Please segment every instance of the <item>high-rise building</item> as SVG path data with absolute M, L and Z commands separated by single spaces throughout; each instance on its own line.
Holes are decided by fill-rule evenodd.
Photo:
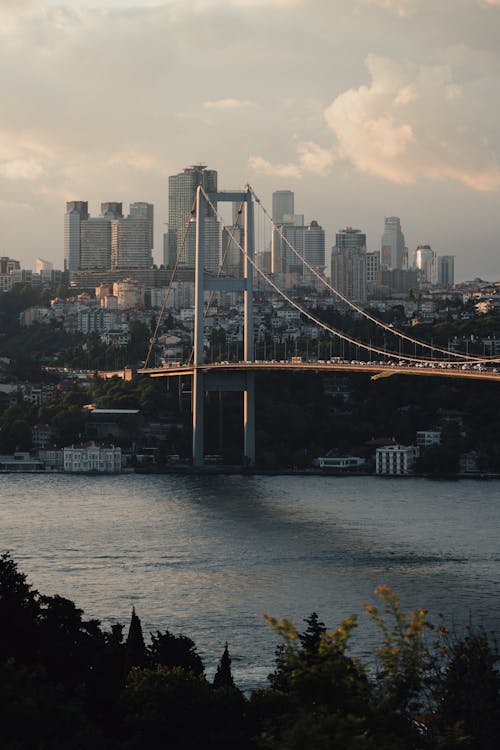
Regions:
M 129 215 L 124 219 L 121 202 L 106 202 L 101 204 L 101 216 L 93 218 L 88 214 L 88 203 L 81 201 L 67 202 L 64 243 L 65 257 L 65 269 L 71 273 L 80 270 L 106 270 L 112 268 L 152 268 L 153 230 L 153 205 L 141 202 L 131 204 Z
M 377 284 L 377 279 L 378 273 L 380 269 L 380 251 L 374 251 L 372 252 L 366 252 L 366 279 L 368 284 Z
M 128 217 L 111 219 L 111 267 L 116 269 L 125 268 L 151 268 L 153 264 L 152 258 L 154 219 L 154 205 L 143 202 L 131 203 Z
M 80 230 L 81 222 L 88 219 L 88 201 L 71 201 L 66 203 L 66 211 L 64 225 L 64 270 L 71 273 L 78 270 L 80 266 L 81 231 Z
M 6 274 L 4 275 L 10 274 L 15 270 L 17 270 L 21 268 L 20 262 L 16 260 L 6 256 L 2 256 L 0 259 L 0 274 Z
M 415 268 L 419 274 L 419 279 L 421 282 L 431 284 L 436 282 L 436 254 L 429 245 L 419 245 L 415 251 Z
M 441 286 L 447 288 L 454 286 L 454 256 L 450 255 L 444 255 L 442 256 L 438 256 L 437 261 L 437 283 Z
M 183 172 L 169 177 L 169 207 L 167 253 L 165 264 L 169 267 L 173 267 L 177 260 L 179 267 L 194 267 L 196 240 L 195 225 L 192 221 L 197 188 L 200 184 L 207 193 L 217 192 L 217 171 L 209 170 L 203 165 L 194 165 L 183 170 Z M 207 270 L 217 271 L 220 260 L 220 228 L 219 223 L 210 206 L 207 205 L 205 220 L 205 266 Z
M 41 258 L 36 258 L 35 271 L 37 274 L 41 274 L 43 272 L 51 272 L 53 269 L 53 263 Z
M 294 195 L 293 191 L 287 190 L 279 190 L 272 193 L 272 218 L 275 223 L 288 223 L 293 220 L 294 212 Z
M 244 227 L 239 223 L 231 226 L 223 228 L 222 235 L 222 251 L 223 271 L 231 276 L 241 277 L 243 274 L 243 254 L 240 248 L 243 247 L 244 239 Z
M 301 224 L 288 223 L 280 224 L 273 230 L 271 251 L 272 257 L 272 269 L 274 273 L 294 273 L 303 274 L 305 270 L 301 258 L 305 260 L 319 271 L 323 271 L 325 263 L 325 233 L 321 227 L 315 219 L 307 226 L 303 224 L 303 216 Z M 288 243 L 298 252 L 299 256 L 294 253 Z
M 123 218 L 122 203 L 120 202 L 105 202 L 101 204 L 101 216 L 108 219 L 116 219 Z
M 336 234 L 336 245 L 332 248 L 331 265 L 331 273 L 332 285 L 341 293 L 349 299 L 356 302 L 366 302 L 367 283 L 366 268 L 366 235 L 361 230 L 347 227 Z
M 102 270 L 109 269 L 111 261 L 111 224 L 109 220 L 101 217 L 93 218 L 90 217 L 80 222 L 80 253 L 79 270 L 92 270 L 90 269 Z
M 385 218 L 385 229 L 382 236 L 381 247 L 381 267 L 388 269 L 402 269 L 404 266 L 405 244 L 405 239 L 401 229 L 400 218 L 392 216 Z

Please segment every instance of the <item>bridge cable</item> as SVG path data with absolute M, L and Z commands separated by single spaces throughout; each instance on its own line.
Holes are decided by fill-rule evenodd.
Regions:
M 163 316 L 173 285 L 174 279 L 180 258 L 183 252 L 192 218 L 189 218 L 186 224 L 181 244 L 178 250 L 173 268 L 171 274 L 170 280 L 157 323 L 153 336 L 150 341 L 150 345 L 144 365 L 145 370 L 148 366 L 148 364 L 157 340 L 159 331 Z M 190 217 L 192 216 L 196 205 L 196 199 L 191 206 Z
M 345 303 L 357 312 L 378 326 L 390 333 L 414 344 L 433 351 L 443 353 L 449 357 L 457 357 L 469 361 L 477 361 L 469 355 L 454 352 L 432 345 L 426 343 L 411 337 L 384 323 L 370 314 L 350 300 L 334 287 L 304 258 L 283 233 L 281 227 L 274 222 L 268 212 L 251 186 L 247 186 L 263 212 L 270 222 L 273 230 L 277 231 L 280 237 L 292 251 L 301 261 L 305 267 L 319 279 L 322 284 L 326 287 Z M 478 361 L 491 361 L 490 357 Z
M 253 259 L 249 257 L 242 245 L 236 239 L 236 243 L 243 255 L 250 263 L 256 272 L 282 297 L 293 307 L 310 320 L 325 330 L 344 341 L 367 351 L 379 354 L 385 357 L 389 356 L 401 360 L 416 362 L 425 362 L 430 361 L 419 357 L 415 357 L 381 349 L 367 345 L 357 340 L 342 333 L 328 325 L 303 308 L 291 298 L 270 279 L 265 272 L 260 269 Z M 224 227 L 224 222 L 220 214 L 210 199 L 203 187 L 201 189 L 210 207 L 221 223 Z M 258 197 L 253 193 L 258 203 L 259 201 Z M 247 184 L 247 191 L 252 189 Z M 414 339 L 414 343 L 421 343 Z

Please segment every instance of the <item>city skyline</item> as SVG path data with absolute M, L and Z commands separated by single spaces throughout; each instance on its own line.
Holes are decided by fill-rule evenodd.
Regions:
M 249 181 L 270 210 L 273 191 L 292 190 L 302 213 L 325 228 L 327 254 L 335 242 L 335 233 L 343 226 L 359 226 L 367 236 L 367 250 L 379 250 L 385 217 L 399 216 L 408 248 L 428 243 L 439 255 L 454 255 L 456 280 L 480 276 L 494 280 L 500 277 L 498 201 L 500 197 L 500 137 L 496 124 L 500 56 L 498 50 L 500 0 L 281 0 L 207 0 L 152 3 L 28 0 L 22 3 L 0 2 L 2 48 L 0 66 L 4 79 L 0 136 L 0 252 L 30 267 L 41 256 L 62 267 L 61 205 L 68 201 L 110 196 L 127 205 L 139 199 L 155 205 L 155 263 L 162 263 L 162 224 L 168 220 L 168 177 L 199 161 L 217 170 L 221 189 L 240 188 Z

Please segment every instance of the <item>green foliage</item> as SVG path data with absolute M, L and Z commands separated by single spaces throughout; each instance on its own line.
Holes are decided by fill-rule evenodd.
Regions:
M 430 627 L 424 609 L 406 615 L 396 595 L 386 586 L 376 589 L 382 605 L 366 607 L 381 633 L 376 673 L 349 654 L 349 642 L 357 619 L 351 616 L 330 632 L 313 612 L 301 633 L 291 621 L 266 618 L 282 641 L 269 687 L 255 690 L 247 700 L 233 684 L 227 644 L 212 685 L 206 679 L 194 643 L 189 638 L 157 631 L 146 647 L 139 619 L 133 610 L 127 641 L 124 645 L 121 624 L 104 633 L 97 621 L 83 619 L 83 613 L 70 601 L 58 596 L 43 596 L 33 589 L 8 554 L 0 555 L 0 746 L 9 750 L 92 748 L 107 750 L 137 750 L 152 747 L 221 750 L 439 750 L 496 750 L 500 733 L 500 693 L 499 656 L 494 640 L 482 630 L 468 629 L 463 637 L 454 636 L 442 625 L 433 649 L 428 648 L 425 636 Z
M 440 735 L 446 737 L 459 735 L 466 739 L 464 746 L 473 750 L 496 750 L 500 733 L 500 675 L 497 668 L 500 658 L 496 642 L 482 629 L 468 628 L 465 636 L 452 638 L 444 625 L 439 630 L 439 640 L 436 645 L 441 655 L 445 660 L 444 667 L 436 673 L 436 682 L 434 688 L 437 705 L 437 723 Z
M 202 661 L 200 657 L 197 653 L 195 644 L 189 637 L 182 635 L 174 635 L 167 630 L 164 632 L 156 631 L 156 634 L 151 633 L 151 642 L 147 651 L 149 663 L 154 666 L 163 666 L 169 668 L 181 668 L 194 674 L 200 676 L 204 674 L 204 669 Z
M 125 726 L 127 739 L 122 745 L 129 750 L 158 747 L 171 747 L 177 750 L 196 750 L 201 747 L 210 750 L 245 750 L 249 745 L 244 732 L 244 699 L 239 691 L 234 690 L 228 692 L 214 689 L 205 678 L 179 668 L 170 669 L 160 666 L 155 669 L 133 669 L 129 676 L 123 698 L 123 705 L 125 713 Z
M 426 610 L 420 609 L 407 615 L 402 611 L 399 598 L 388 586 L 379 586 L 375 591 L 382 603 L 382 613 L 375 605 L 365 605 L 365 609 L 381 631 L 382 642 L 376 653 L 379 663 L 377 678 L 377 690 L 380 701 L 391 709 L 403 713 L 408 713 L 410 709 L 420 708 L 419 700 L 426 682 L 430 666 L 428 656 L 428 649 L 425 639 L 426 630 L 433 628 L 431 624 L 426 618 Z
M 61 750 L 87 750 L 91 748 L 98 750 L 104 749 L 105 744 L 98 728 L 90 722 L 81 700 L 77 696 L 68 694 L 63 687 L 48 679 L 43 669 L 29 670 L 10 661 L 0 665 L 0 708 L 1 744 L 2 750 L 36 750 L 40 749 Z
M 0 419 L 0 452 L 8 453 L 12 453 L 16 451 L 25 451 L 30 449 L 32 444 L 31 435 L 31 429 L 26 417 L 26 410 L 19 405 L 13 405 L 4 412 Z

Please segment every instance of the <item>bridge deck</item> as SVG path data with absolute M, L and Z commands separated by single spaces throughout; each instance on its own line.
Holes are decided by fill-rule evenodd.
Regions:
M 204 372 L 222 371 L 227 372 L 303 372 L 307 371 L 322 372 L 362 372 L 372 374 L 379 374 L 383 377 L 394 375 L 431 376 L 480 380 L 500 381 L 500 372 L 495 372 L 491 369 L 481 371 L 473 369 L 469 370 L 439 365 L 421 367 L 415 366 L 382 365 L 371 362 L 353 364 L 349 363 L 314 362 L 293 363 L 286 361 L 274 362 L 232 362 L 210 363 L 199 365 L 198 369 Z M 196 368 L 191 364 L 183 364 L 157 368 L 144 368 L 137 371 L 141 374 L 146 374 L 152 377 L 171 377 L 185 375 L 192 376 Z

